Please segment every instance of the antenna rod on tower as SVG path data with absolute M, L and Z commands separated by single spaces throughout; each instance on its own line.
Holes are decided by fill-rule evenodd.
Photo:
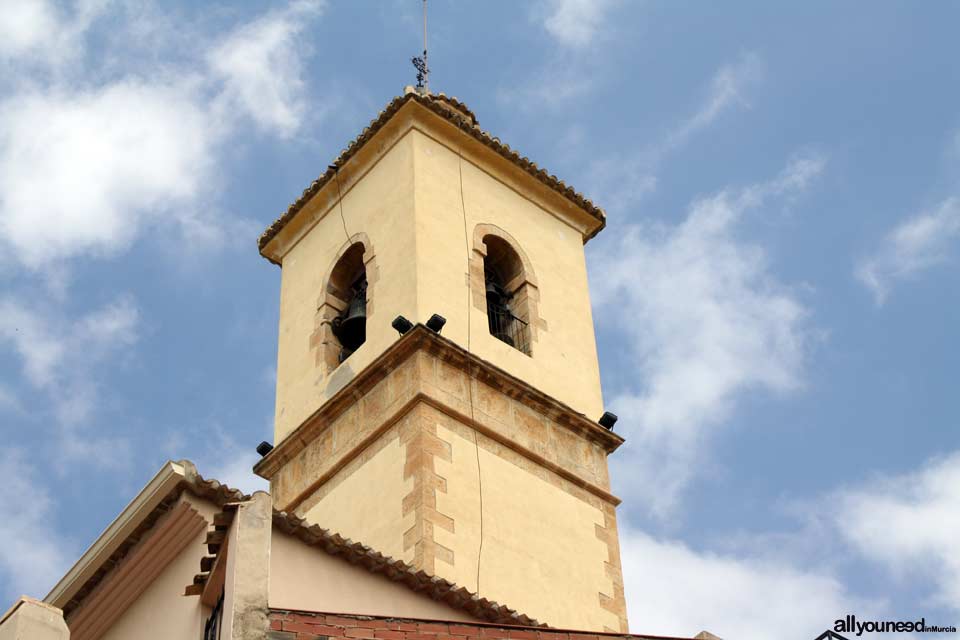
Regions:
M 423 36 L 424 44 L 423 57 L 425 70 L 424 87 L 426 92 L 429 93 L 429 70 L 427 52 L 427 0 L 423 0 Z
M 414 57 L 411 61 L 417 72 L 417 88 L 422 90 L 421 94 L 429 94 L 429 69 L 427 63 L 427 0 L 423 0 L 423 37 L 424 47 L 422 57 Z

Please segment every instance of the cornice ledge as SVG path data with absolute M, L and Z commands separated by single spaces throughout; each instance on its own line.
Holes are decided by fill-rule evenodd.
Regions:
M 507 394 L 548 417 L 557 423 L 599 444 L 609 455 L 625 441 L 623 437 L 602 427 L 563 403 L 466 350 L 452 341 L 428 329 L 422 324 L 418 324 L 360 372 L 256 464 L 252 470 L 260 477 L 270 480 L 284 464 L 295 457 L 339 416 L 415 353 L 422 351 L 439 358 L 480 381 Z

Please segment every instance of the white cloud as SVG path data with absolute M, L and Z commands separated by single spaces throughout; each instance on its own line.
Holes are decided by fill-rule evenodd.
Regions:
M 126 464 L 124 436 L 89 432 L 87 425 L 101 409 L 106 395 L 101 383 L 105 362 L 130 357 L 128 348 L 137 342 L 140 314 L 131 300 L 123 298 L 70 322 L 61 317 L 69 289 L 71 261 L 84 258 L 110 258 L 124 252 L 147 231 L 178 231 L 177 246 L 189 258 L 192 248 L 216 246 L 247 222 L 225 218 L 216 201 L 223 185 L 216 170 L 230 139 L 249 116 L 268 133 L 289 136 L 303 123 L 306 87 L 301 78 L 301 59 L 309 49 L 299 36 L 322 6 L 318 1 L 295 2 L 242 24 L 210 45 L 184 45 L 205 40 L 176 33 L 192 26 L 177 23 L 175 13 L 145 17 L 153 7 L 89 0 L 60 5 L 26 0 L 0 15 L 0 63 L 7 63 L 6 95 L 0 98 L 0 257 L 6 267 L 19 265 L 43 278 L 56 303 L 0 296 L 0 348 L 18 355 L 25 382 L 47 397 L 53 439 L 62 460 L 89 459 L 108 464 Z M 106 16 L 118 23 L 107 33 L 97 33 L 99 48 L 86 51 L 95 19 Z M 100 446 L 115 454 L 107 457 L 93 455 Z
M 626 212 L 656 190 L 659 182 L 656 172 L 660 157 L 652 148 L 633 153 L 615 153 L 608 156 L 603 156 L 591 162 L 585 178 L 585 192 L 598 202 L 601 202 L 607 211 L 621 213 Z
M 116 348 L 130 345 L 137 341 L 137 330 L 139 322 L 139 311 L 130 298 L 120 298 L 81 318 L 78 327 L 79 339 L 89 342 L 98 347 Z
M 712 124 L 721 114 L 735 106 L 749 108 L 750 104 L 747 99 L 746 93 L 750 86 L 761 78 L 763 71 L 763 64 L 759 56 L 751 51 L 741 55 L 737 61 L 723 65 L 714 75 L 711 81 L 707 98 L 701 108 L 671 132 L 664 144 L 668 148 L 681 145 L 694 133 Z
M 44 41 L 46 34 L 56 31 L 59 26 L 59 21 L 54 7 L 42 0 L 26 0 L 6 5 L 0 15 L 0 55 L 7 57 L 12 57 L 20 55 L 40 45 Z
M 635 152 L 605 155 L 592 163 L 586 177 L 587 192 L 603 203 L 612 211 L 625 211 L 637 204 L 656 189 L 658 181 L 657 172 L 660 164 L 667 155 L 680 149 L 695 135 L 714 123 L 722 114 L 736 107 L 749 108 L 747 96 L 750 87 L 759 80 L 762 74 L 763 64 L 758 54 L 747 52 L 736 61 L 722 65 L 712 77 L 705 100 L 693 114 L 676 124 L 658 142 L 646 146 Z
M 556 109 L 590 91 L 597 80 L 596 68 L 586 71 L 582 50 L 592 45 L 604 28 L 608 14 L 619 0 L 549 0 L 536 5 L 531 15 L 532 19 L 543 26 L 560 45 L 539 68 L 521 81 L 497 88 L 497 100 L 504 104 L 541 115 L 544 109 Z
M 0 300 L 0 338 L 10 342 L 22 360 L 23 374 L 34 386 L 41 387 L 52 383 L 57 368 L 65 354 L 65 346 L 48 326 L 43 318 L 31 312 L 20 304 L 8 299 Z
M 593 257 L 591 289 L 599 318 L 614 318 L 631 355 L 638 385 L 622 389 L 610 404 L 619 414 L 631 446 L 617 459 L 615 476 L 630 491 L 631 499 L 640 501 L 658 516 L 666 515 L 691 477 L 709 431 L 729 419 L 738 397 L 748 390 L 761 389 L 784 392 L 800 387 L 807 344 L 811 336 L 807 310 L 788 287 L 774 279 L 762 248 L 737 239 L 737 225 L 745 213 L 765 205 L 773 198 L 786 198 L 803 190 L 822 169 L 825 160 L 816 155 L 798 157 L 774 180 L 737 191 L 727 190 L 693 203 L 685 221 L 678 226 L 624 225 L 614 246 Z
M 63 381 L 70 360 L 94 363 L 109 351 L 130 345 L 136 341 L 139 312 L 130 298 L 121 297 L 99 309 L 81 317 L 71 325 L 58 320 L 56 311 L 41 311 L 9 298 L 0 299 L 0 339 L 9 342 L 21 358 L 25 377 L 37 388 L 49 387 Z
M 48 491 L 43 485 L 34 468 L 27 462 L 24 453 L 16 448 L 0 452 L 0 474 L 4 479 L 4 489 L 0 495 L 0 573 L 5 579 L 3 585 L 3 597 L 8 602 L 23 593 L 42 598 L 69 565 L 73 545 L 59 537 L 56 522 L 56 507 Z
M 242 453 L 229 449 L 219 455 L 221 462 L 210 467 L 209 476 L 233 488 L 238 489 L 248 494 L 258 490 L 269 491 L 269 485 L 267 481 L 253 474 L 252 468 L 261 458 L 255 451 Z
M 862 260 L 856 269 L 855 275 L 871 291 L 878 306 L 884 304 L 893 286 L 899 282 L 906 281 L 929 269 L 948 261 L 953 254 L 955 246 L 960 238 L 960 198 L 952 197 L 945 200 L 931 212 L 923 212 L 904 221 L 887 234 L 876 253 L 872 257 Z
M 828 571 L 806 565 L 801 567 L 783 560 L 699 551 L 677 541 L 660 540 L 629 528 L 623 528 L 620 534 L 628 613 L 634 632 L 690 637 L 702 630 L 733 640 L 766 640 L 783 637 L 810 638 L 833 626 L 833 621 L 850 612 L 864 619 L 873 619 L 884 609 L 880 603 L 866 601 L 853 595 Z
M 108 255 L 126 249 L 145 224 L 169 219 L 188 223 L 192 203 L 205 187 L 212 165 L 210 124 L 188 88 L 128 80 L 83 94 L 54 91 L 15 96 L 0 105 L 0 229 L 22 263 L 34 269 L 83 254 Z
M 913 578 L 931 587 L 937 604 L 960 611 L 960 451 L 947 456 L 930 460 L 920 469 L 906 474 L 877 478 L 874 482 L 837 492 L 828 502 L 838 532 L 864 556 L 883 565 L 901 579 Z
M 50 77 L 30 73 L 31 64 L 44 63 L 46 49 L 65 50 L 54 43 L 66 38 L 78 48 L 85 46 L 91 21 L 106 12 L 105 2 L 89 0 L 74 4 L 72 12 L 40 2 L 29 3 L 1 19 L 0 33 L 19 34 L 7 54 L 21 56 L 9 75 L 16 90 L 0 102 L 0 241 L 17 262 L 36 272 L 57 273 L 66 261 L 80 257 L 111 257 L 126 250 L 148 228 L 177 228 L 187 247 L 223 244 L 226 228 L 241 223 L 225 219 L 214 202 L 222 185 L 215 169 L 228 139 L 247 115 L 269 133 L 287 137 L 300 127 L 305 117 L 305 85 L 301 77 L 301 58 L 307 48 L 297 36 L 322 6 L 317 2 L 297 2 L 239 26 L 204 52 L 166 51 L 184 64 L 160 67 L 164 51 L 124 49 L 127 66 L 112 69 L 108 81 L 98 83 L 81 56 Z M 134 27 L 140 13 L 118 9 L 114 18 Z M 116 53 L 109 50 L 101 56 L 112 61 Z M 197 55 L 210 66 L 195 65 Z
M 581 48 L 589 46 L 603 29 L 607 13 L 616 4 L 616 0 L 548 0 L 542 8 L 542 17 L 543 25 L 547 32 L 561 44 L 568 47 Z
M 122 453 L 128 445 L 124 439 L 103 437 L 81 432 L 80 427 L 94 415 L 99 405 L 100 393 L 97 381 L 102 363 L 136 342 L 140 313 L 131 299 L 122 297 L 70 323 L 62 321 L 58 309 L 40 309 L 9 298 L 0 299 L 0 348 L 6 343 L 20 358 L 24 377 L 35 388 L 45 393 L 57 421 L 55 438 L 61 453 L 69 459 L 84 459 L 106 443 L 114 454 L 107 458 L 95 456 L 91 460 L 115 466 L 125 464 Z
M 546 63 L 522 81 L 497 88 L 496 98 L 501 104 L 542 116 L 544 110 L 561 108 L 568 102 L 589 92 L 596 78 L 583 74 L 576 63 L 561 56 Z
M 299 129 L 307 109 L 304 93 L 301 58 L 307 43 L 298 37 L 306 26 L 309 17 L 320 12 L 323 7 L 322 2 L 296 2 L 284 10 L 271 12 L 239 28 L 225 39 L 209 53 L 208 60 L 213 70 L 223 81 L 225 89 L 221 97 L 229 103 L 228 109 L 235 105 L 247 112 L 260 127 L 288 137 Z
M 12 61 L 58 65 L 81 54 L 83 49 L 82 36 L 93 20 L 100 15 L 107 3 L 103 0 L 80 0 L 72 4 L 72 15 L 64 15 L 65 6 L 52 4 L 46 0 L 18 0 L 5 3 L 0 14 L 0 62 Z
M 931 459 L 913 471 L 876 477 L 868 482 L 828 493 L 811 502 L 794 504 L 791 511 L 805 522 L 798 530 L 780 534 L 741 534 L 719 538 L 724 552 L 697 549 L 677 540 L 661 539 L 621 524 L 621 547 L 628 610 L 635 632 L 689 636 L 704 628 L 721 637 L 742 640 L 782 637 L 787 629 L 791 637 L 812 637 L 849 612 L 864 620 L 887 620 L 903 616 L 890 614 L 894 602 L 886 596 L 871 599 L 850 590 L 837 575 L 837 568 L 848 564 L 851 549 L 874 566 L 888 570 L 892 579 L 872 587 L 880 592 L 895 593 L 898 581 L 913 593 L 932 595 L 926 605 L 960 612 L 960 451 Z M 927 616 L 930 624 L 944 622 Z

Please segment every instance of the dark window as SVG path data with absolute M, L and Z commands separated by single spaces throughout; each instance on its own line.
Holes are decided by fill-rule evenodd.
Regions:
M 219 640 L 222 623 L 224 595 L 222 591 L 220 596 L 205 624 L 204 631 L 203 640 Z
M 528 322 L 522 317 L 523 311 L 519 307 L 515 289 L 524 283 L 522 262 L 514 250 L 503 240 L 494 236 L 487 236 L 484 240 L 487 250 L 487 254 L 484 260 L 484 270 L 488 324 L 491 335 L 524 353 L 530 354 Z
M 331 321 L 332 331 L 339 344 L 337 362 L 343 362 L 365 342 L 367 310 L 367 279 L 363 260 L 364 246 L 358 243 L 352 246 L 344 254 L 333 270 L 328 286 L 328 290 L 342 307 Z
M 367 282 L 364 274 L 350 287 L 350 298 L 344 311 L 332 321 L 333 331 L 341 346 L 339 361 L 343 361 L 365 342 L 366 310 L 366 300 Z

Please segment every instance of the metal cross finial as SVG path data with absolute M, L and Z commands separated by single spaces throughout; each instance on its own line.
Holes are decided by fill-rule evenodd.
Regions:
M 423 0 L 423 37 L 424 45 L 422 57 L 415 57 L 410 60 L 417 71 L 417 88 L 422 89 L 426 92 L 429 92 L 429 71 L 427 53 L 427 0 Z
M 424 52 L 424 57 L 414 57 L 411 61 L 413 65 L 417 70 L 416 80 L 417 78 L 417 88 L 425 88 L 429 71 L 427 67 L 426 58 L 426 52 Z

